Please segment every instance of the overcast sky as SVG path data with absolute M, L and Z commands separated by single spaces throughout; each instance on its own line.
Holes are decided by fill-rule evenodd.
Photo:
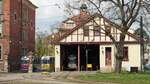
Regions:
M 63 0 L 29 0 L 39 8 L 37 9 L 36 10 L 36 25 L 37 31 L 46 31 L 50 32 L 50 28 L 54 26 L 55 26 L 55 24 L 61 21 L 62 21 L 65 16 L 64 11 L 62 10 L 64 10 L 62 6 L 63 6 Z M 56 5 L 59 4 L 59 6 Z

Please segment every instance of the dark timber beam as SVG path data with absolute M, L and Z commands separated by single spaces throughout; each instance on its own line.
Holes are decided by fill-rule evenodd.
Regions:
M 80 71 L 80 45 L 78 45 L 78 71 Z

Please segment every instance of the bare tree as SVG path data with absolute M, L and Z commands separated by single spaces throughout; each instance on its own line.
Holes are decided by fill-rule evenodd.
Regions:
M 115 39 L 112 35 L 110 31 L 109 32 L 106 27 L 105 32 L 109 37 L 110 37 L 113 42 L 115 46 L 117 51 L 116 54 L 115 58 L 116 60 L 115 67 L 115 71 L 116 73 L 120 73 L 121 72 L 122 62 L 124 56 L 123 55 L 123 50 L 125 41 L 125 37 L 129 29 L 134 25 L 135 25 L 135 22 L 140 22 L 139 19 L 140 16 L 143 15 L 147 16 L 148 12 L 150 12 L 150 1 L 148 0 L 76 0 L 74 1 L 78 1 L 78 3 L 82 1 L 82 2 L 90 4 L 91 7 L 89 8 L 94 8 L 94 10 L 88 9 L 93 12 L 91 13 L 96 13 L 96 12 L 100 14 L 105 18 L 106 18 L 112 22 L 115 23 L 116 27 L 118 27 L 119 28 L 121 32 L 120 34 L 119 41 L 115 40 Z M 68 7 L 72 7 L 74 9 L 78 9 L 72 5 L 68 5 L 67 3 Z M 107 4 L 107 8 L 106 6 Z M 100 25 L 99 26 L 100 28 Z

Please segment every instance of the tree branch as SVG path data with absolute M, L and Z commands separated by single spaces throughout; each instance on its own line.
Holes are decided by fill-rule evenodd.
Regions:
M 136 10 L 134 15 L 132 15 L 132 19 L 127 23 L 128 30 L 129 29 L 135 20 L 135 19 L 137 16 L 141 7 L 142 0 L 139 0 L 139 1 L 138 5 L 139 3 L 137 10 Z M 126 29 L 127 31 L 127 28 Z
M 107 31 L 107 30 L 102 28 L 95 20 L 93 20 L 96 25 L 101 29 L 106 32 L 104 33 L 107 33 L 107 36 L 109 36 L 111 40 L 112 40 L 116 47 L 117 45 L 117 43 L 115 39 L 111 34 L 111 32 Z

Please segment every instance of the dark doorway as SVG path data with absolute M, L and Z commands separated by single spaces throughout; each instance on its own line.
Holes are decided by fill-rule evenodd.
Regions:
M 111 55 L 111 47 L 106 47 L 105 50 L 106 51 L 105 56 L 106 54 L 105 59 L 105 65 L 107 66 L 111 66 L 112 62 L 111 64 L 111 58 L 112 60 Z
M 77 52 L 77 45 L 61 45 L 61 70 L 64 71 L 72 71 L 77 70 L 77 63 L 78 57 L 77 59 L 78 55 L 77 57 L 78 50 Z
M 99 56 L 100 56 L 99 53 L 99 45 L 81 45 L 80 48 L 81 49 L 80 52 L 80 56 L 81 70 L 84 70 L 82 71 L 87 70 L 87 64 L 92 64 L 92 70 L 98 70 L 100 65 L 99 63 L 100 63 L 99 59 L 100 61 Z
M 99 45 L 79 45 L 80 47 L 80 70 L 82 71 L 86 71 L 87 69 L 87 64 L 92 64 L 92 70 L 97 70 L 101 67 L 98 66 L 100 66 L 99 62 L 100 64 L 99 58 L 100 54 L 99 56 Z M 78 64 L 78 45 L 61 45 L 61 70 L 64 71 L 70 71 L 77 70 Z M 70 58 L 71 56 L 71 60 Z

